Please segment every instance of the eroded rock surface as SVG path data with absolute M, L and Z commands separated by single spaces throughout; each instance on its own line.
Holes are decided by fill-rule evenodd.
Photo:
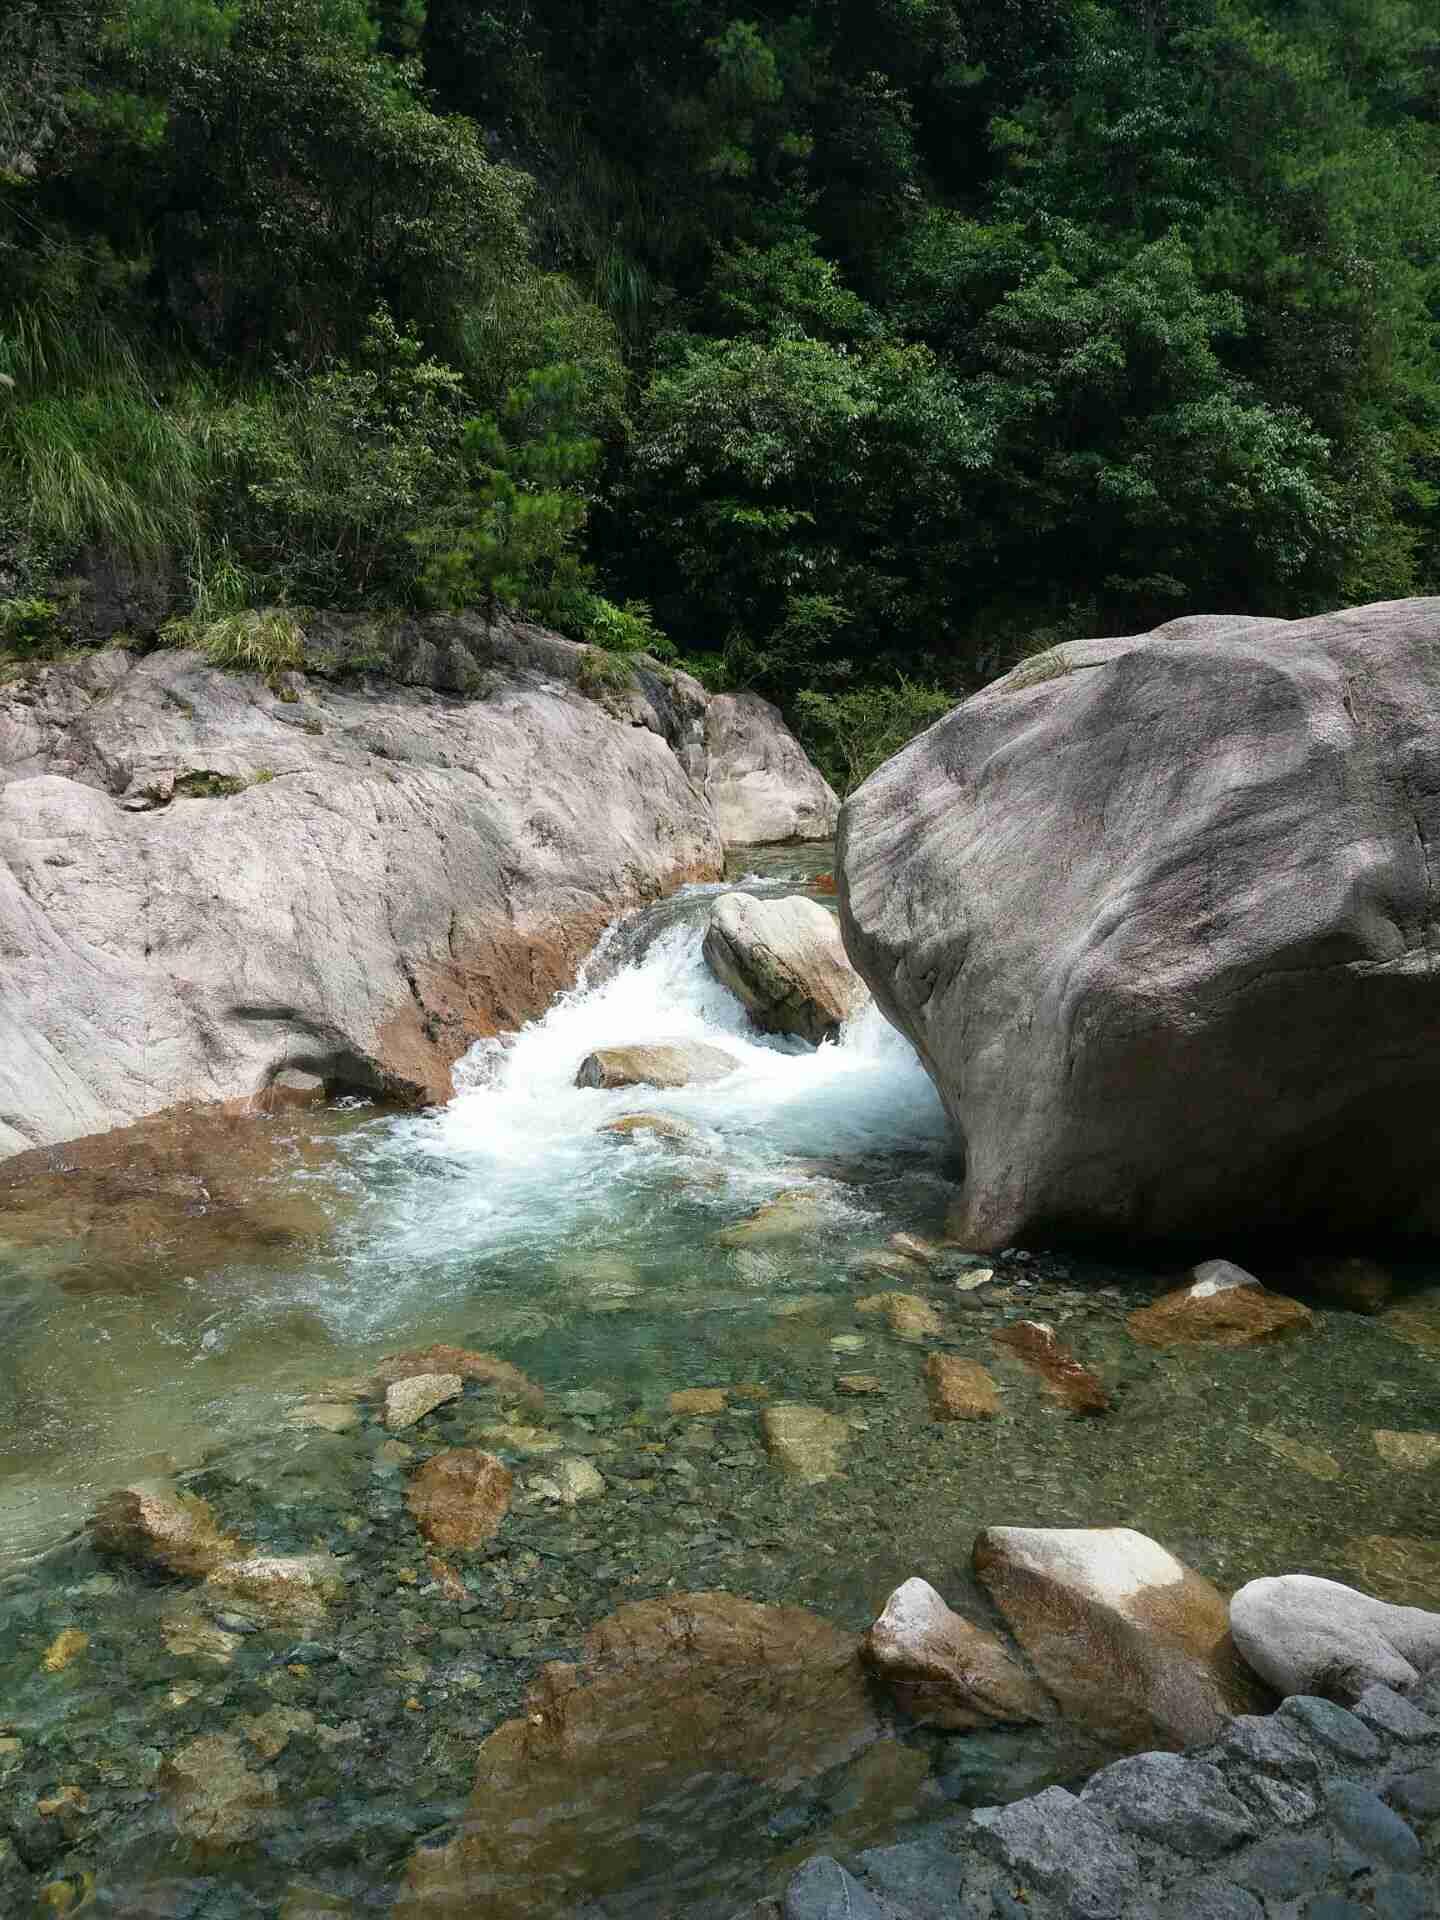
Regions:
M 1354 1231 L 1431 1232 L 1440 1224 L 1440 1140 L 1430 1122 L 1440 1085 L 1440 894 L 1433 882 L 1440 839 L 1440 599 L 1409 599 L 1301 621 L 1189 616 L 1141 636 L 1067 643 L 966 700 L 868 779 L 843 807 L 837 863 L 846 948 L 887 1015 L 915 1043 L 963 1139 L 967 1174 L 955 1234 L 972 1248 L 1001 1247 L 1070 1230 L 1163 1237 L 1242 1229 L 1304 1229 L 1311 1245 Z
M 1389 1604 L 1337 1582 L 1313 1576 L 1299 1574 L 1254 1580 L 1237 1591 L 1230 1603 L 1230 1622 L 1236 1646 L 1248 1664 L 1281 1694 L 1325 1695 L 1351 1701 L 1373 1683 L 1404 1687 L 1440 1661 L 1440 1613 Z
M 1119 1744 L 1173 1748 L 1212 1738 L 1229 1714 L 1261 1710 L 1270 1703 L 1265 1688 L 1242 1663 L 1232 1642 L 1225 1599 L 1212 1584 L 1151 1539 L 1128 1528 L 1046 1529 L 991 1527 L 976 1538 L 974 1568 L 1040 1677 L 1066 1715 Z
M 871 994 L 847 960 L 836 916 L 817 903 L 802 897 L 764 899 L 738 893 L 722 896 L 715 904 L 703 944 L 703 955 L 714 977 L 738 999 L 763 1031 L 793 1035 L 817 1044 L 836 1035 L 844 1021 L 869 1001 Z

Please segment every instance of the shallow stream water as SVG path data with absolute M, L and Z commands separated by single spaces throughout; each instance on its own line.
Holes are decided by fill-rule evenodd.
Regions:
M 1440 1268 L 1413 1265 L 1397 1306 L 1375 1318 L 1322 1310 L 1312 1331 L 1276 1347 L 1151 1351 L 1128 1337 L 1123 1317 L 1170 1276 L 1065 1253 L 1008 1253 L 979 1289 L 895 1257 L 891 1233 L 941 1236 L 957 1172 L 939 1103 L 907 1044 L 871 1009 L 822 1049 L 761 1036 L 705 969 L 699 946 L 715 887 L 696 887 L 611 931 L 576 989 L 518 1037 L 474 1049 L 443 1112 L 395 1116 L 358 1102 L 266 1119 L 161 1121 L 76 1147 L 0 1191 L 0 1795 L 0 1912 L 53 1911 L 228 1917 L 388 1911 L 416 1842 L 443 1838 L 469 1795 L 479 1740 L 519 1706 L 540 1662 L 575 1657 L 585 1629 L 631 1599 L 710 1587 L 807 1608 L 861 1630 L 901 1578 L 920 1572 L 974 1619 L 988 1617 L 967 1562 L 984 1524 L 1131 1524 L 1229 1588 L 1258 1573 L 1306 1568 L 1422 1605 L 1440 1588 L 1440 1467 L 1397 1468 L 1373 1435 L 1440 1429 Z M 862 1845 L 952 1805 L 1008 1798 L 1094 1764 L 1083 1740 L 1054 1730 L 939 1737 L 901 1728 L 889 1746 L 783 1796 L 705 1769 L 583 1888 L 588 1905 L 537 1894 L 533 1912 L 725 1920 L 820 1845 Z M 341 1555 L 349 1600 L 324 1634 L 242 1634 L 223 1660 L 166 1639 L 179 1587 L 99 1556 L 81 1529 L 104 1490 L 154 1473 L 176 1475 L 264 1550 Z M 366 1404 L 336 1432 L 305 1425 L 305 1395 L 366 1374 L 384 1354 L 439 1341 L 501 1355 L 546 1390 L 547 1413 L 530 1424 L 475 1389 L 394 1443 Z M 459 1442 L 495 1449 L 516 1472 L 516 1502 L 495 1543 L 463 1569 L 463 1600 L 437 1583 L 403 1504 L 406 1478 L 427 1455 Z M 269 1767 L 273 1799 L 223 1847 L 185 1837 L 164 1790 L 169 1755 L 279 1707 L 299 1717 Z M 596 1046 L 699 1038 L 732 1052 L 738 1070 L 707 1088 L 603 1093 L 573 1086 L 579 1060 Z M 1044 1317 L 1111 1390 L 1113 1410 L 1098 1420 L 1067 1415 L 991 1333 L 1020 1316 Z M 764 1452 L 759 1409 L 778 1400 L 823 1407 L 847 1423 L 842 1473 L 815 1486 L 787 1478 Z M 931 1421 L 920 1374 L 927 1344 L 982 1358 L 1002 1387 L 1001 1417 L 963 1425 Z M 828 848 L 750 856 L 743 885 L 761 894 L 812 892 Z M 892 1288 L 925 1296 L 945 1331 L 916 1345 L 855 1301 Z M 607 1484 L 603 1498 L 564 1510 L 544 1490 L 557 1453 L 590 1460 Z M 779 1193 L 795 1194 L 791 1230 L 734 1246 L 717 1239 Z M 603 1123 L 639 1111 L 687 1122 L 686 1139 L 619 1140 Z M 729 1389 L 725 1412 L 702 1420 L 671 1415 L 668 1396 L 688 1386 Z M 876 1391 L 845 1398 L 838 1375 L 871 1374 Z M 66 1630 L 85 1644 L 58 1666 L 50 1655 Z

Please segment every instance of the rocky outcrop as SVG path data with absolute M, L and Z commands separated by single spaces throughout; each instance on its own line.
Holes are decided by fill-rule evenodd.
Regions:
M 367 1089 L 418 1102 L 450 1097 L 452 1065 L 474 1040 L 522 1025 L 566 986 L 610 920 L 686 881 L 718 876 L 731 806 L 710 801 L 767 766 L 744 837 L 784 838 L 827 815 L 813 803 L 817 777 L 773 711 L 715 721 L 699 683 L 644 658 L 621 660 L 518 623 L 455 616 L 384 622 L 316 617 L 297 642 L 300 667 L 263 674 L 220 671 L 195 652 L 110 650 L 29 670 L 0 688 L 0 939 L 6 954 L 6 993 L 0 1009 L 0 1156 L 104 1131 L 186 1103 L 237 1103 L 263 1111 L 322 1085 Z
M 704 790 L 726 845 L 746 845 L 785 840 L 810 841 L 828 839 L 835 831 L 840 802 L 785 727 L 778 710 L 754 693 L 715 696 L 710 700 L 704 723 Z
M 871 994 L 847 960 L 836 917 L 816 902 L 799 896 L 771 901 L 737 893 L 723 896 L 715 904 L 702 949 L 711 974 L 741 1002 L 762 1031 L 793 1035 L 817 1044 L 836 1035 L 844 1021 L 868 1002 Z
M 1025 665 L 963 703 L 879 770 L 844 805 L 837 868 L 846 947 L 886 1014 L 917 1046 L 963 1139 L 967 1168 L 956 1236 L 979 1249 L 1064 1230 L 1163 1236 L 1304 1227 L 1312 1244 L 1356 1230 L 1430 1232 L 1440 1225 L 1440 1144 L 1429 1121 L 1440 1081 L 1440 901 L 1433 864 L 1440 837 L 1440 598 L 1383 604 L 1301 622 L 1189 617 L 1139 637 L 1071 643 Z
M 1440 1614 L 1414 1607 L 1391 1605 L 1335 1581 L 1299 1574 L 1253 1580 L 1236 1592 L 1230 1603 L 1230 1623 L 1236 1646 L 1249 1665 L 1282 1694 L 1320 1694 L 1353 1702 L 1369 1685 L 1406 1686 L 1416 1681 L 1421 1672 L 1440 1665 Z
M 994 1526 L 980 1533 L 973 1548 L 976 1572 L 1062 1712 L 1107 1739 L 1132 1747 L 1153 1743 L 1171 1748 L 1212 1737 L 1228 1714 L 1258 1709 L 1269 1703 L 1264 1689 L 1242 1665 L 1232 1643 L 1224 1598 L 1212 1584 L 1148 1537 L 1126 1528 L 1038 1529 Z

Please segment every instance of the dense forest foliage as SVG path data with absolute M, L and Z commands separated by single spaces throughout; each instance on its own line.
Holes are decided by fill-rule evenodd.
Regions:
M 836 777 L 849 780 L 965 687 L 1060 637 L 1139 628 L 1193 609 L 1289 614 L 1440 587 L 1440 13 L 1431 0 L 367 0 L 5 0 L 0 48 L 0 640 L 13 655 L 73 640 L 59 583 L 97 552 L 153 572 L 183 632 L 236 635 L 246 608 L 509 605 L 618 650 L 647 645 L 721 685 L 752 685 L 781 700 Z

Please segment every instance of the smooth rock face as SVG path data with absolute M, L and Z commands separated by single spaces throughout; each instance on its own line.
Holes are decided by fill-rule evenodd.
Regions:
M 622 1609 L 587 1636 L 584 1666 L 551 1665 L 540 1670 L 524 1715 L 497 1728 L 480 1747 L 475 1791 L 457 1838 L 448 1847 L 418 1851 L 396 1913 L 407 1920 L 569 1920 L 587 1899 L 617 1888 L 634 1872 L 637 1835 L 698 1769 L 754 1778 L 782 1793 L 858 1754 L 880 1736 L 853 1637 L 801 1609 L 762 1606 L 725 1593 L 701 1593 L 640 1602 Z
M 816 902 L 802 897 L 764 900 L 738 893 L 722 896 L 715 904 L 703 943 L 703 955 L 713 976 L 737 998 L 763 1031 L 793 1035 L 817 1044 L 836 1035 L 845 1019 L 869 1002 L 870 993 L 846 958 L 837 918 Z
M 955 1614 L 930 1584 L 916 1576 L 895 1589 L 861 1644 L 862 1657 L 885 1681 L 904 1711 L 919 1723 L 950 1729 L 972 1728 L 998 1721 L 1025 1722 L 1047 1719 L 1052 1711 L 1046 1695 L 1004 1649 L 998 1639 Z
M 218 671 L 197 654 L 163 649 L 140 659 L 119 650 L 34 670 L 0 689 L 0 943 L 7 956 L 7 995 L 0 1017 L 0 1154 L 97 1133 L 190 1100 L 266 1103 L 271 1085 L 288 1072 L 430 1102 L 451 1096 L 451 1066 L 475 1039 L 524 1024 L 567 985 L 609 920 L 685 881 L 718 875 L 723 854 L 713 811 L 692 783 L 686 762 L 698 756 L 707 696 L 692 681 L 637 670 L 636 688 L 616 714 L 579 688 L 589 650 L 513 623 L 442 617 L 408 624 L 431 663 L 430 684 L 362 686 L 295 672 L 275 691 L 259 676 Z M 440 655 L 467 640 L 494 662 L 445 692 Z
M 494 1537 L 509 1507 L 514 1477 L 496 1456 L 475 1448 L 452 1448 L 428 1460 L 413 1477 L 407 1491 L 407 1503 L 421 1533 L 435 1547 L 472 1550 Z
M 839 799 L 808 760 L 774 706 L 753 693 L 714 696 L 709 701 L 704 724 L 705 757 L 704 790 L 724 845 L 731 846 L 790 840 L 826 840 L 834 833 L 839 812 Z
M 676 1088 L 692 1084 L 709 1085 L 734 1071 L 739 1062 L 725 1050 L 705 1043 L 684 1041 L 672 1043 L 660 1042 L 600 1049 L 584 1058 L 574 1083 L 581 1088 L 616 1089 L 637 1086 Z
M 1353 1700 L 1373 1683 L 1402 1687 L 1415 1681 L 1421 1672 L 1440 1661 L 1440 1613 L 1385 1603 L 1340 1583 L 1305 1574 L 1256 1579 L 1240 1589 L 1230 1601 L 1230 1622 L 1236 1646 L 1247 1663 L 1282 1694 L 1324 1695 Z
M 956 1237 L 980 1249 L 1084 1230 L 1152 1237 L 1304 1226 L 1320 1244 L 1339 1231 L 1432 1232 L 1440 1223 L 1440 1140 L 1431 1124 L 1440 1076 L 1440 978 L 1429 964 L 1440 930 L 1430 851 L 1440 843 L 1440 599 L 1413 599 L 1299 621 L 1190 616 L 1138 637 L 1067 643 L 968 699 L 874 774 L 843 806 L 837 862 L 846 949 L 888 1016 L 916 1045 L 963 1139 L 967 1168 Z
M 207 1501 L 160 1486 L 141 1485 L 114 1491 L 101 1503 L 95 1518 L 95 1544 L 138 1565 L 190 1577 L 203 1577 L 217 1566 L 244 1553 L 238 1540 L 220 1531 Z
M 1270 1702 L 1265 1690 L 1242 1665 L 1231 1642 L 1225 1600 L 1213 1586 L 1151 1539 L 1126 1528 L 1040 1529 L 999 1527 L 983 1530 L 975 1542 L 974 1567 L 1041 1679 L 1067 1716 L 1124 1745 L 1172 1748 L 1212 1739 L 1228 1715 L 1264 1709 Z

